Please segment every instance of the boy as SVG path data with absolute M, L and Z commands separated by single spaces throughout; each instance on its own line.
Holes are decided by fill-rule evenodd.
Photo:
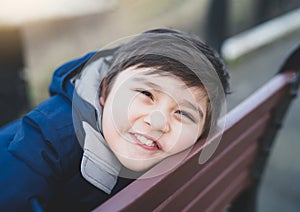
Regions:
M 0 165 L 1 169 L 0 184 L 0 209 L 29 211 L 42 210 L 91 210 L 131 182 L 135 174 L 141 174 L 164 159 L 190 149 L 197 140 L 209 136 L 211 130 L 216 128 L 216 120 L 223 111 L 222 108 L 228 88 L 228 74 L 218 56 L 197 38 L 184 32 L 167 29 L 156 29 L 145 32 L 128 42 L 116 48 L 88 54 L 84 57 L 65 64 L 55 72 L 50 87 L 50 98 L 21 119 L 7 126 L 0 131 Z

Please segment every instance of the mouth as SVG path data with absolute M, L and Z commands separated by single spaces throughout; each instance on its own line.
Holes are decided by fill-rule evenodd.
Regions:
M 161 148 L 158 142 L 154 139 L 148 136 L 140 134 L 141 133 L 130 133 L 131 136 L 137 144 L 145 149 L 150 150 L 160 150 Z

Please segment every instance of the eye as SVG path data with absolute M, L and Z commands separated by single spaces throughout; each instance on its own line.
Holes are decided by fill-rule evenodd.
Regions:
M 151 92 L 150 92 L 146 90 L 138 90 L 138 92 L 139 92 L 152 100 L 154 99 L 154 98 Z
M 195 121 L 192 115 L 184 111 L 180 110 L 176 111 L 176 113 L 187 118 L 193 122 L 195 122 Z

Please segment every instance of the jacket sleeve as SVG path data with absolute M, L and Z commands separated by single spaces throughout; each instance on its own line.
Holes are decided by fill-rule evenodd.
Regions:
M 59 104 L 61 100 L 54 100 L 53 98 L 37 109 L 33 110 L 21 120 L 9 125 L 0 131 L 0 168 L 1 172 L 0 177 L 0 211 L 39 211 L 47 207 L 63 179 L 67 177 L 68 168 L 72 170 L 72 165 L 67 163 L 72 159 L 74 153 L 71 146 L 67 146 L 70 140 L 65 137 L 72 134 L 69 121 L 71 119 L 66 111 L 64 104 Z M 57 109 L 53 110 L 53 103 L 54 101 Z M 64 159 L 69 152 L 69 160 Z M 64 136 L 60 135 L 64 131 Z M 51 109 L 55 112 L 50 113 Z

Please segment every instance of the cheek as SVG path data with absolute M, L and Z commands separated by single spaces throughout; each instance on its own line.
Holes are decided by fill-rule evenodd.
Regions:
M 132 96 L 129 103 L 127 112 L 129 124 L 130 122 L 131 126 L 134 126 L 138 122 L 142 121 L 144 116 L 149 113 L 151 106 L 150 106 L 141 100 L 141 96 L 140 96 L 136 94 L 133 96 Z
M 114 127 L 116 131 L 120 131 L 121 132 L 129 128 L 130 127 L 129 116 L 128 111 L 129 113 L 129 105 L 131 100 L 130 96 L 124 94 L 123 92 L 119 91 L 120 92 L 113 93 L 108 97 L 106 102 L 104 105 L 103 117 L 103 125 L 105 125 L 108 123 Z M 105 119 L 107 123 L 104 122 Z
M 176 142 L 169 146 L 171 152 L 174 154 L 175 154 L 184 150 L 194 145 L 196 142 L 199 136 L 199 127 L 191 127 L 183 126 L 176 130 L 176 133 L 173 134 L 172 139 L 172 140 Z

